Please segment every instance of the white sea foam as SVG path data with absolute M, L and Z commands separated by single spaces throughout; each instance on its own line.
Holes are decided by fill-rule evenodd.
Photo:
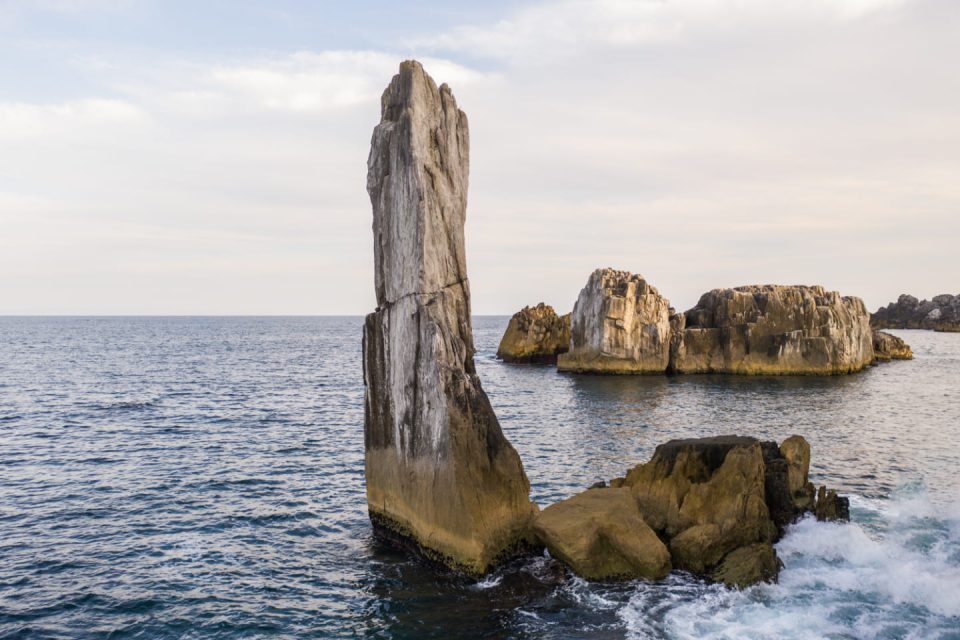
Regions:
M 819 523 L 810 517 L 792 526 L 777 548 L 785 567 L 777 585 L 760 585 L 740 592 L 689 580 L 673 579 L 661 585 L 639 584 L 629 603 L 618 612 L 632 638 L 878 638 L 960 638 L 960 511 L 957 504 L 947 509 L 930 503 L 924 494 L 916 492 L 890 500 L 854 499 L 852 524 Z

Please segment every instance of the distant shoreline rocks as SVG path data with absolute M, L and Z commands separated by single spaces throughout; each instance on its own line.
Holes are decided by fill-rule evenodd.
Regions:
M 504 350 L 504 344 L 523 344 L 518 353 L 556 354 L 558 371 L 578 373 L 629 374 L 679 374 L 712 373 L 747 375 L 837 375 L 859 372 L 873 363 L 913 357 L 908 345 L 888 333 L 878 337 L 870 326 L 870 316 L 862 299 L 827 291 L 821 286 L 754 285 L 708 291 L 689 311 L 677 313 L 655 287 L 638 274 L 606 268 L 594 270 L 580 293 L 569 320 L 569 349 L 564 353 L 556 343 L 556 334 L 537 325 L 552 326 L 553 318 L 531 312 L 529 306 L 512 318 L 497 355 L 506 360 L 512 355 Z
M 878 309 L 870 318 L 871 326 L 876 329 L 922 329 L 943 332 L 960 332 L 960 295 L 943 294 L 936 296 L 931 300 L 919 300 L 913 296 L 902 293 L 898 300 Z

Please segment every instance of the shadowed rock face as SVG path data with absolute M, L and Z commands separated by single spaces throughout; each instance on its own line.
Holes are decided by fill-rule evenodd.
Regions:
M 877 329 L 924 329 L 948 332 L 960 332 L 960 295 L 941 294 L 930 300 L 919 300 L 913 296 L 902 294 L 897 301 L 879 309 L 871 317 L 871 325 Z
M 366 184 L 372 202 L 377 310 L 365 319 L 363 347 L 365 394 L 365 469 L 369 513 L 377 530 L 417 545 L 427 556 L 471 573 L 481 573 L 524 541 L 535 507 L 529 500 L 529 484 L 518 455 L 504 435 L 476 375 L 463 235 L 469 170 L 467 121 L 446 84 L 438 88 L 417 61 L 406 61 L 382 96 L 382 120 L 373 133 Z
M 499 345 L 497 357 L 507 362 L 520 363 L 556 363 L 558 354 L 568 351 L 570 342 L 570 314 L 558 317 L 553 308 L 541 302 L 534 307 L 525 307 L 520 311 L 513 315 Z
M 557 362 L 559 371 L 629 374 L 664 373 L 669 363 L 670 341 L 670 304 L 642 276 L 612 269 L 598 269 L 592 273 L 586 285 L 580 293 L 572 314 L 570 350 L 559 356 Z
M 903 339 L 888 333 L 874 329 L 873 334 L 873 343 L 875 355 L 875 360 L 879 362 L 886 362 L 892 360 L 909 360 L 913 358 L 912 350 Z
M 858 297 L 842 297 L 836 292 L 828 292 L 819 286 L 758 285 L 714 290 L 703 295 L 696 306 L 674 321 L 674 330 L 683 334 L 672 341 L 671 369 L 678 373 L 789 374 L 831 375 L 858 372 L 873 361 L 873 341 L 865 306 Z

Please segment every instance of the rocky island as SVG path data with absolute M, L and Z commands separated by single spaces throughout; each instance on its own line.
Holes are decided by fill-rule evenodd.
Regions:
M 931 300 L 919 300 L 913 296 L 902 294 L 898 300 L 878 309 L 870 318 L 871 324 L 875 329 L 924 329 L 945 332 L 960 332 L 960 295 L 943 294 L 936 296 Z
M 568 351 L 570 343 L 570 313 L 559 317 L 552 307 L 541 302 L 533 307 L 526 307 L 512 316 L 497 351 L 497 357 L 506 362 L 519 363 L 535 363 L 556 364 L 558 355 Z

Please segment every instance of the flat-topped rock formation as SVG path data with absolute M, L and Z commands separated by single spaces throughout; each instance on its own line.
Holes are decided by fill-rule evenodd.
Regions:
M 902 294 L 898 300 L 878 309 L 871 317 L 871 325 L 877 329 L 923 329 L 946 332 L 960 332 L 960 295 L 941 294 L 930 300 L 919 300 L 913 296 Z
M 569 349 L 571 313 L 559 317 L 552 307 L 541 302 L 533 307 L 527 306 L 512 316 L 498 349 L 496 356 L 506 362 L 519 363 L 545 363 L 556 364 L 558 354 L 564 353 Z
M 533 528 L 550 553 L 585 578 L 655 578 L 664 576 L 671 568 L 687 570 L 735 587 L 776 579 L 781 565 L 772 546 L 782 535 L 786 525 L 809 512 L 822 519 L 849 519 L 848 500 L 822 487 L 817 495 L 809 480 L 810 446 L 801 436 L 792 436 L 779 445 L 750 437 L 724 436 L 671 441 L 659 446 L 650 461 L 630 469 L 624 478 L 611 479 L 609 488 L 592 488 L 545 509 L 537 518 Z
M 524 542 L 537 507 L 529 501 L 529 484 L 518 454 L 506 439 L 476 374 L 464 242 L 469 163 L 468 123 L 446 84 L 438 88 L 417 61 L 406 61 L 383 94 L 381 123 L 374 130 L 368 164 L 367 187 L 372 204 L 377 310 L 366 318 L 363 341 L 365 396 L 365 472 L 369 514 L 378 532 L 416 545 L 425 555 L 472 574 L 480 574 Z
M 668 301 L 640 275 L 609 269 L 596 269 L 580 293 L 572 313 L 570 350 L 557 358 L 558 369 L 562 371 L 628 374 L 663 373 L 669 364 L 670 344 L 670 318 L 672 311 Z
M 911 348 L 903 339 L 883 331 L 873 330 L 873 344 L 875 361 L 880 362 L 887 362 L 891 360 L 909 360 L 913 358 L 913 354 Z
M 675 321 L 674 329 L 678 334 L 671 353 L 671 369 L 678 373 L 788 374 L 832 375 L 856 372 L 871 364 L 874 358 L 872 334 L 865 305 L 858 297 L 841 297 L 838 292 L 828 292 L 821 286 L 754 285 L 710 291 L 702 296 L 697 305 Z
M 684 313 L 675 313 L 666 299 L 640 275 L 609 269 L 594 270 L 578 298 L 571 319 L 569 351 L 556 358 L 559 371 L 626 374 L 709 373 L 783 375 L 830 375 L 857 372 L 874 362 L 874 341 L 866 308 L 858 297 L 845 297 L 818 286 L 757 285 L 713 290 L 703 295 L 695 307 Z M 512 321 L 507 333 L 514 334 Z

